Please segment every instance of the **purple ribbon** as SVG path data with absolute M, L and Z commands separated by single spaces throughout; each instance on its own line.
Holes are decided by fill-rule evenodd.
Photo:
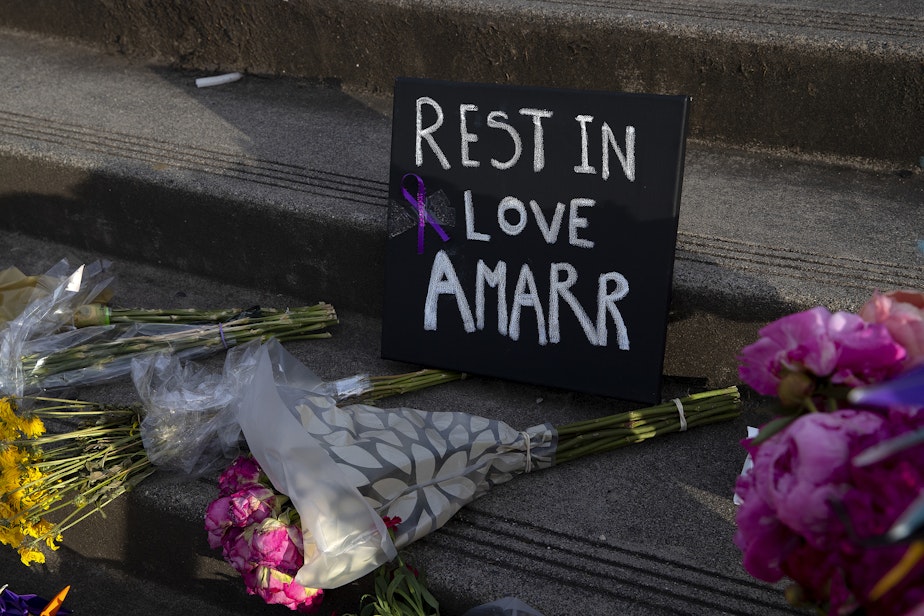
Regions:
M 402 186 L 401 190 L 404 197 L 416 210 L 418 221 L 418 240 L 417 253 L 421 255 L 424 251 L 424 232 L 426 224 L 430 224 L 444 242 L 448 241 L 449 237 L 431 214 L 426 210 L 426 194 L 424 182 L 420 176 L 412 173 L 408 173 L 403 176 L 401 182 Z M 404 181 L 410 177 L 416 179 L 417 183 L 417 188 L 416 199 L 404 186 Z

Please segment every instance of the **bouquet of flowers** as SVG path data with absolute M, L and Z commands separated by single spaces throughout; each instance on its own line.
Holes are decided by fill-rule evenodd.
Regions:
M 42 544 L 53 550 L 58 548 L 64 531 L 102 509 L 153 473 L 153 468 L 145 453 L 138 431 L 138 411 L 128 408 L 107 408 L 86 402 L 45 398 L 26 399 L 26 408 L 20 408 L 13 399 L 3 397 L 0 401 L 0 512 L 0 542 L 17 550 L 23 563 L 45 562 L 45 555 L 39 548 Z M 45 428 L 48 420 L 70 420 L 79 419 L 81 425 L 67 432 L 48 434 Z M 59 517 L 55 523 L 48 520 L 53 514 Z
M 297 612 L 310 613 L 316 610 L 323 596 L 322 589 L 307 588 L 295 582 L 294 576 L 303 564 L 303 541 L 297 511 L 291 506 L 287 497 L 275 491 L 255 460 L 249 456 L 240 456 L 219 477 L 219 497 L 209 505 L 205 519 L 209 545 L 214 549 L 221 549 L 225 560 L 241 574 L 248 593 L 255 594 L 271 604 L 282 604 Z
M 95 384 L 126 375 L 130 372 L 132 359 L 141 356 L 171 351 L 184 358 L 202 357 L 251 340 L 279 339 L 284 341 L 329 338 L 327 328 L 338 322 L 334 308 L 325 303 L 283 310 L 263 308 L 208 310 L 115 309 L 94 301 L 107 294 L 111 279 L 104 278 L 107 265 L 99 262 L 81 266 L 68 276 L 61 276 L 59 270 L 67 264 L 62 262 L 53 269 L 58 275 L 46 274 L 47 279 L 59 282 L 51 291 L 30 294 L 31 301 L 0 328 L 0 394 L 16 396 L 70 386 Z
M 384 409 L 364 404 L 341 404 L 318 387 L 322 381 L 274 341 L 263 345 L 236 352 L 238 381 L 247 383 L 233 404 L 249 449 L 276 490 L 286 495 L 300 517 L 303 563 L 292 579 L 304 588 L 335 588 L 355 580 L 396 558 L 398 549 L 441 527 L 464 505 L 517 475 L 667 433 L 734 418 L 741 412 L 737 388 L 696 394 L 645 409 L 558 427 L 545 424 L 518 431 L 505 423 L 460 412 L 428 412 L 407 408 Z M 230 503 L 224 501 L 209 510 L 209 518 L 227 519 Z M 403 519 L 399 527 L 389 530 L 383 519 Z
M 743 441 L 754 463 L 738 480 L 735 493 L 740 500 L 735 543 L 742 550 L 744 567 L 755 577 L 772 583 L 788 577 L 793 583 L 786 593 L 791 601 L 820 607 L 830 614 L 924 614 L 924 412 L 924 294 L 903 291 L 876 295 L 857 313 L 831 312 L 821 307 L 783 317 L 760 330 L 760 340 L 740 351 L 740 377 L 760 394 L 779 397 L 779 416 L 764 426 L 755 438 Z
M 303 564 L 304 545 L 298 512 L 287 497 L 277 491 L 251 455 L 245 454 L 236 459 L 219 477 L 219 496 L 206 508 L 205 523 L 209 545 L 214 549 L 221 549 L 224 559 L 241 574 L 248 593 L 257 595 L 270 604 L 281 604 L 298 613 L 312 613 L 319 608 L 323 595 L 323 589 L 308 588 L 295 581 L 294 576 Z M 399 556 L 396 563 L 381 566 L 375 574 L 374 595 L 364 596 L 361 616 L 431 616 L 438 613 L 438 603 L 426 588 L 419 571 L 403 562 Z M 383 523 L 391 533 L 402 521 L 398 518 L 384 518 Z

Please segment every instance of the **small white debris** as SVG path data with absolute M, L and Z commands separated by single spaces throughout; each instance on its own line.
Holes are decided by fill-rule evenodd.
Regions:
M 233 72 L 225 74 L 208 77 L 198 78 L 195 80 L 196 86 L 200 88 L 226 84 L 234 82 L 242 78 L 242 74 L 238 72 Z

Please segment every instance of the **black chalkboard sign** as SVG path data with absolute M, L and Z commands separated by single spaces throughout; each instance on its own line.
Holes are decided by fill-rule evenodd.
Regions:
M 395 85 L 383 318 L 382 353 L 385 358 L 650 403 L 659 402 L 690 97 L 578 91 L 399 79 Z

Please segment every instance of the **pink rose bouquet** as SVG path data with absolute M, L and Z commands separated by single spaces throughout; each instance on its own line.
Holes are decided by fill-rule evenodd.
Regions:
M 312 613 L 320 607 L 323 590 L 304 587 L 295 581 L 294 576 L 304 562 L 302 533 L 297 513 L 285 496 L 277 493 L 254 459 L 248 455 L 240 457 L 223 472 L 219 480 L 219 497 L 210 504 L 206 511 L 205 522 L 210 547 L 221 550 L 226 561 L 240 573 L 250 594 L 256 594 L 268 603 L 284 605 L 300 613 Z
M 205 527 L 210 547 L 222 550 L 224 559 L 241 574 L 248 593 L 257 595 L 267 603 L 284 605 L 300 613 L 312 613 L 320 609 L 324 591 L 303 586 L 295 581 L 295 574 L 304 562 L 304 545 L 298 513 L 286 497 L 275 490 L 255 459 L 250 454 L 239 456 L 219 477 L 219 497 L 208 506 L 205 517 Z M 438 602 L 428 590 L 420 572 L 399 555 L 394 561 L 383 564 L 376 570 L 374 578 L 374 594 L 363 596 L 359 616 L 372 616 L 379 614 L 430 616 L 439 614 Z M 383 522 L 392 538 L 402 519 L 395 517 L 384 517 Z
M 754 463 L 737 481 L 736 492 L 740 502 L 734 542 L 742 550 L 744 568 L 756 578 L 775 583 L 786 577 L 794 583 L 786 593 L 791 602 L 820 606 L 830 614 L 908 615 L 921 613 L 924 605 L 924 412 L 924 368 L 922 364 L 924 344 L 924 294 L 901 292 L 875 296 L 858 314 L 832 313 L 821 307 L 785 317 L 762 328 L 759 341 L 741 350 L 739 376 L 760 394 L 779 396 L 781 416 L 763 427 L 757 437 L 743 442 Z

